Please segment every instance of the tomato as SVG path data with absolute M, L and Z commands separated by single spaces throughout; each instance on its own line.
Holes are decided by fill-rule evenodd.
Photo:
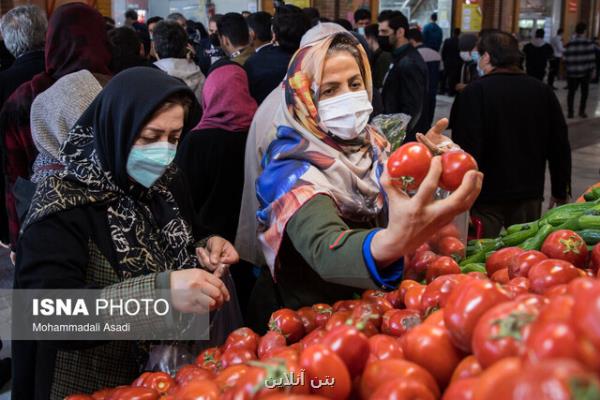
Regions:
M 421 311 L 421 302 L 423 294 L 426 288 L 423 284 L 418 286 L 414 286 L 408 289 L 404 298 L 405 308 L 415 310 Z
M 424 384 L 434 396 L 434 398 L 439 398 L 440 392 L 438 385 L 432 375 L 422 367 L 412 362 L 400 359 L 388 359 L 384 360 L 379 360 L 368 364 L 360 380 L 360 391 L 361 399 L 367 400 L 382 386 L 388 382 L 393 380 L 400 379 L 417 382 Z
M 584 288 L 574 295 L 575 302 L 573 308 L 572 323 L 575 328 L 577 333 L 584 336 L 600 351 L 600 286 L 596 282 L 594 285 Z
M 459 380 L 453 381 L 446 390 L 443 395 L 442 400 L 473 400 L 475 395 L 475 389 L 478 383 L 478 378 L 465 378 Z
M 269 359 L 274 358 L 283 359 L 289 362 L 295 362 L 299 361 L 300 352 L 294 348 L 290 347 L 286 347 L 284 348 L 278 348 L 272 351 L 271 355 Z
M 423 144 L 415 142 L 410 142 L 401 146 L 390 155 L 387 162 L 387 167 L 388 173 L 393 183 L 404 191 L 417 189 L 429 171 L 432 155 L 428 148 Z
M 357 305 L 361 303 L 361 301 L 359 300 L 340 300 L 334 304 L 332 308 L 334 313 L 340 311 L 352 311 Z
M 334 312 L 328 321 L 325 327 L 326 331 L 329 331 L 338 326 L 346 324 L 352 315 L 352 311 L 336 311 L 338 312 Z
M 510 291 L 515 295 L 523 294 L 528 293 L 530 288 L 529 279 L 525 277 L 517 277 L 511 279 L 505 286 L 506 289 Z
M 382 318 L 382 314 L 376 304 L 368 302 L 364 302 L 358 306 L 352 311 L 351 318 L 355 319 L 358 322 L 370 322 L 374 324 L 377 329 L 381 326 Z
M 529 272 L 530 290 L 535 293 L 542 294 L 548 289 L 559 284 L 565 284 L 579 277 L 579 272 L 572 264 L 566 261 L 557 259 L 548 259 L 540 262 L 531 267 Z
M 544 292 L 545 297 L 551 298 L 554 297 L 562 295 L 567 294 L 568 290 L 568 285 L 566 284 L 560 284 L 554 286 L 550 288 Z
M 509 300 L 509 294 L 498 285 L 488 280 L 468 279 L 454 289 L 447 302 L 444 312 L 444 322 L 450 333 L 450 335 L 455 346 L 464 351 L 471 352 L 471 340 L 475 326 L 480 317 L 489 309 L 502 302 Z
M 436 398 L 429 388 L 423 383 L 418 381 L 408 380 L 401 378 L 397 378 L 381 385 L 371 397 L 370 395 L 370 400 L 408 399 L 431 400 L 435 400 Z
M 568 262 L 579 268 L 584 268 L 588 255 L 588 250 L 585 242 L 576 232 L 569 230 L 559 230 L 551 233 L 544 241 L 541 250 L 545 255 L 551 258 L 563 260 Z
M 370 351 L 370 356 L 369 358 L 370 362 L 377 360 L 396 359 L 400 359 L 404 358 L 402 349 L 400 343 L 394 338 L 387 335 L 380 334 L 372 336 L 368 339 Z
M 156 390 L 159 394 L 163 394 L 167 393 L 170 389 L 176 385 L 175 380 L 168 374 L 164 372 L 145 372 L 136 379 L 131 385 L 133 387 L 141 387 L 150 388 Z
M 497 271 L 509 267 L 515 257 L 524 252 L 522 248 L 516 247 L 507 247 L 494 252 L 487 258 L 486 263 L 486 269 L 487 273 L 490 277 Z
M 243 349 L 248 350 L 253 353 L 256 353 L 258 346 L 260 336 L 250 329 L 251 328 L 243 327 L 233 331 L 228 337 L 224 345 L 223 350 L 224 352 L 231 349 Z
M 451 378 L 451 382 L 458 380 L 469 378 L 473 378 L 479 376 L 483 369 L 481 365 L 477 359 L 474 355 L 469 355 L 462 359 L 455 369 L 453 373 Z
M 218 385 L 214 381 L 208 380 L 193 380 L 184 385 L 177 388 L 174 392 L 174 399 L 179 400 L 216 400 L 220 399 L 220 393 Z
M 234 365 L 246 363 L 247 361 L 256 360 L 256 355 L 248 350 L 243 349 L 239 350 L 235 349 L 231 349 L 224 352 L 221 359 L 222 368 L 226 368 Z
M 422 322 L 420 315 L 420 313 L 414 310 L 398 310 L 394 309 L 389 311 L 384 314 L 381 329 L 382 333 L 385 334 L 398 337 L 401 336 L 414 327 Z
M 222 353 L 218 347 L 213 347 L 204 350 L 200 354 L 195 360 L 195 364 L 202 368 L 212 371 L 219 371 L 222 367 L 221 361 Z
M 442 174 L 438 185 L 444 190 L 453 191 L 457 189 L 462 182 L 464 175 L 470 170 L 477 170 L 477 163 L 471 155 L 461 150 L 446 151 L 442 156 Z
M 411 260 L 411 266 L 415 271 L 419 278 L 417 279 L 421 280 L 426 273 L 430 266 L 439 256 L 431 251 L 425 251 L 423 252 L 415 253 L 415 256 Z
M 508 268 L 498 270 L 491 276 L 491 280 L 495 282 L 503 284 L 507 284 L 508 283 L 510 279 L 509 277 Z
M 365 335 L 355 328 L 350 326 L 339 326 L 328 333 L 323 339 L 322 344 L 328 347 L 339 356 L 346 366 L 352 378 L 361 374 L 365 366 L 370 354 L 369 340 Z
M 423 322 L 423 324 L 429 325 L 433 325 L 445 328 L 444 317 L 444 311 L 443 309 L 439 309 L 430 314 Z
M 333 312 L 332 307 L 327 304 L 319 303 L 312 306 L 313 311 L 316 313 L 315 320 L 317 327 L 324 328 L 327 322 L 331 316 Z
M 528 329 L 538 316 L 544 304 L 540 299 L 532 297 L 525 300 L 517 300 L 500 304 L 488 310 L 478 321 L 473 333 L 472 346 L 473 352 L 483 369 L 488 367 L 500 359 L 512 356 L 521 356 L 525 350 L 524 338 Z
M 549 321 L 533 324 L 526 341 L 526 359 L 533 363 L 554 358 L 577 358 L 578 340 L 573 328 L 568 323 L 559 321 Z
M 459 260 L 465 257 L 465 246 L 463 242 L 459 238 L 451 236 L 445 236 L 440 239 L 437 244 L 438 253 L 443 256 L 451 257 L 455 260 Z
M 368 304 L 371 304 L 376 306 L 379 313 L 382 315 L 386 312 L 394 309 L 393 305 L 384 297 L 377 297 L 379 298 L 374 298 L 367 300 L 366 300 Z
M 222 391 L 226 390 L 234 386 L 238 382 L 240 378 L 248 372 L 249 366 L 244 364 L 238 364 L 226 368 L 219 372 L 215 378 L 214 381 Z
M 303 337 L 305 332 L 302 320 L 298 314 L 292 310 L 284 308 L 274 312 L 271 316 L 269 323 L 269 329 L 281 333 L 286 339 L 288 343 L 295 343 Z
M 454 370 L 461 360 L 461 356 L 456 348 L 452 344 L 448 331 L 444 328 L 431 325 L 421 325 L 416 327 L 404 335 L 402 341 L 402 347 L 405 359 L 416 363 L 424 368 L 432 374 L 440 388 L 445 388 L 449 382 Z
M 114 392 L 115 388 L 104 388 L 92 393 L 91 397 L 95 400 L 105 400 Z
M 302 307 L 296 311 L 301 318 L 304 329 L 304 333 L 307 334 L 313 331 L 317 327 L 316 320 L 316 312 L 310 307 Z
M 407 279 L 403 279 L 405 280 L 402 280 L 398 289 L 396 289 L 400 291 L 400 295 L 403 301 L 405 296 L 408 289 L 415 286 L 423 286 L 418 282 L 413 280 Z
M 477 271 L 474 271 L 467 273 L 467 276 L 475 279 L 483 280 L 487 280 L 488 278 L 488 277 L 485 273 Z
M 510 395 L 502 397 L 498 393 L 500 387 L 504 387 L 514 381 L 523 371 L 523 367 L 520 358 L 516 357 L 508 357 L 499 361 L 483 371 L 479 377 L 477 384 L 476 383 L 473 399 L 476 400 L 501 399 L 511 399 Z
M 192 380 L 211 379 L 215 376 L 213 374 L 210 370 L 203 369 L 193 364 L 186 364 L 181 367 L 177 372 L 174 379 L 177 384 L 180 385 L 184 384 Z
M 257 352 L 259 359 L 262 359 L 269 356 L 269 355 L 274 349 L 286 347 L 286 341 L 285 337 L 281 334 L 277 332 L 273 331 L 269 331 L 261 338 L 260 338 L 257 350 Z
M 426 313 L 434 309 L 445 306 L 447 299 L 454 288 L 460 283 L 469 278 L 465 275 L 461 274 L 452 274 L 448 275 L 443 275 L 435 279 L 427 285 L 421 300 L 421 309 L 425 311 Z
M 529 271 L 532 266 L 543 260 L 547 259 L 547 256 L 543 253 L 539 251 L 535 250 L 529 250 L 516 255 L 509 263 L 509 277 L 512 279 L 518 277 L 527 277 Z
M 91 396 L 86 394 L 72 394 L 74 395 L 70 395 L 64 398 L 64 400 L 93 400 L 95 399 Z
M 457 226 L 453 223 L 449 223 L 437 231 L 433 236 L 435 240 L 435 241 L 439 241 L 439 238 L 448 237 L 460 238 L 461 237 L 461 233 Z
M 598 272 L 600 269 L 600 242 L 593 247 L 591 253 L 589 266 L 594 272 Z
M 160 398 L 160 394 L 155 390 L 150 388 L 140 387 L 119 387 L 114 390 L 106 400 L 157 400 Z
M 570 282 L 567 286 L 567 293 L 573 296 L 590 290 L 595 287 L 599 283 L 595 279 L 587 277 L 580 277 Z
M 432 282 L 436 278 L 439 276 L 453 274 L 460 274 L 461 272 L 460 268 L 456 261 L 452 258 L 447 256 L 439 257 L 430 264 L 426 272 L 426 279 L 428 283 Z
M 403 297 L 400 290 L 399 289 L 386 293 L 385 298 L 394 308 L 401 308 L 403 305 Z
M 327 346 L 322 345 L 314 345 L 307 348 L 303 351 L 300 357 L 300 365 L 306 372 L 306 378 L 311 384 L 311 393 L 317 394 L 332 399 L 345 399 L 349 396 L 351 389 L 351 380 L 349 372 L 341 358 Z M 324 381 L 331 378 L 335 379 L 334 385 L 325 385 L 318 388 L 314 387 L 313 382 Z
M 543 363 L 528 365 L 516 379 L 512 385 L 512 392 L 509 394 L 513 400 L 527 400 L 532 399 L 549 400 L 596 399 L 600 394 L 600 384 L 594 374 L 585 370 L 580 364 L 573 360 L 565 359 L 545 360 Z

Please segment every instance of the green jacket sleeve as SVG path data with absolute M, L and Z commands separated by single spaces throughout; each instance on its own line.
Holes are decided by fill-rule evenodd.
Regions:
M 362 247 L 364 240 L 372 229 L 352 229 L 340 218 L 335 202 L 327 195 L 317 195 L 299 209 L 286 226 L 286 232 L 294 247 L 300 254 L 311 268 L 325 281 L 342 285 L 360 288 L 379 288 L 373 280 L 363 258 Z

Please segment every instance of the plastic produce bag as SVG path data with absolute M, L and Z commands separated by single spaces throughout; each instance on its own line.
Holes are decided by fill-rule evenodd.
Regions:
M 199 341 L 162 341 L 151 344 L 149 348 L 148 359 L 143 369 L 145 371 L 161 371 L 174 375 L 181 366 L 188 364 L 193 363 L 198 354 L 203 350 L 210 347 L 219 346 L 224 343 L 229 334 L 234 330 L 243 326 L 243 321 L 234 283 L 229 272 L 226 272 L 221 278 L 229 290 L 231 299 L 220 308 L 212 313 L 210 317 L 209 335 L 210 339 Z
M 411 119 L 411 116 L 401 113 L 396 114 L 382 114 L 378 115 L 372 119 L 371 124 L 377 128 L 388 140 L 390 142 L 392 151 L 399 147 L 402 143 L 406 136 L 407 127 Z

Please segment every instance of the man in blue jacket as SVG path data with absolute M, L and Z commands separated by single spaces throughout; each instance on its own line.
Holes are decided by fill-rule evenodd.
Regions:
M 441 47 L 443 38 L 443 34 L 442 29 L 438 26 L 437 21 L 438 18 L 437 13 L 432 13 L 430 19 L 430 23 L 426 24 L 423 29 L 423 42 L 425 46 L 439 52 Z

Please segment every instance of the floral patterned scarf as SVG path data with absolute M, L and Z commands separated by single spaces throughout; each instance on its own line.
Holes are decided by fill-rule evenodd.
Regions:
M 331 136 L 321 122 L 318 113 L 319 84 L 328 50 L 338 35 L 346 35 L 359 51 L 362 59 L 365 86 L 371 99 L 372 85 L 369 63 L 366 53 L 353 36 L 346 33 L 338 33 L 303 47 L 292 58 L 284 82 L 282 108 L 275 119 L 277 137 L 269 146 L 262 161 L 263 171 L 255 184 L 260 207 L 257 216 L 259 223 L 259 237 L 266 261 L 274 277 L 278 251 L 281 244 L 287 223 L 302 206 L 317 194 L 329 195 L 335 201 L 341 218 L 356 221 L 369 220 L 379 215 L 384 206 L 384 197 L 378 182 L 389 151 L 389 145 L 386 139 L 369 125 L 352 144 L 343 144 Z

